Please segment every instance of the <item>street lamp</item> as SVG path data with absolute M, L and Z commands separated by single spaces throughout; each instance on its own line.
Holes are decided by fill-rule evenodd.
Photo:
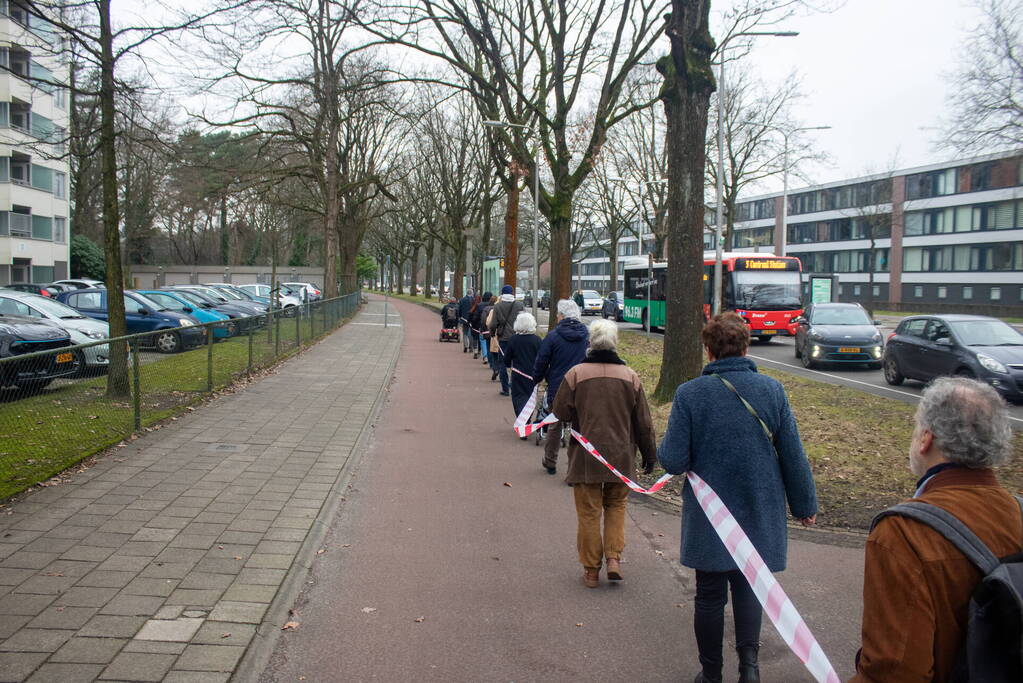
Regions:
M 539 238 L 539 207 L 539 165 L 540 143 L 539 137 L 532 128 L 525 124 L 520 124 L 490 120 L 484 120 L 483 125 L 501 128 L 519 128 L 523 130 L 534 138 L 534 168 L 533 173 L 534 177 L 533 238 L 532 312 L 534 319 L 538 319 Z
M 712 313 L 716 316 L 721 310 L 722 266 L 723 208 L 724 147 L 723 116 L 725 89 L 725 64 L 724 53 L 729 42 L 737 37 L 753 36 L 795 37 L 800 34 L 794 31 L 762 32 L 752 31 L 732 34 L 725 39 L 719 47 L 719 74 L 717 86 L 718 97 L 717 116 L 717 146 L 718 158 L 716 192 L 715 259 L 713 296 L 712 301 Z

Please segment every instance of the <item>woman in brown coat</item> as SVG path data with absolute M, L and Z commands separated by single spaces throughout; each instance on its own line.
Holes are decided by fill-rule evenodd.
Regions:
M 650 411 L 638 376 L 617 355 L 618 330 L 613 322 L 598 319 L 589 326 L 590 344 L 586 359 L 567 372 L 553 404 L 553 413 L 588 439 L 600 454 L 620 472 L 631 479 L 635 477 L 637 448 L 642 455 L 644 471 L 651 472 L 656 461 L 656 447 Z M 614 581 L 621 580 L 620 556 L 624 546 L 625 509 L 629 490 L 607 467 L 599 462 L 573 439 L 568 447 L 568 472 L 566 480 L 573 488 L 578 520 L 577 543 L 580 561 L 584 568 L 583 582 L 588 587 L 597 588 L 602 561 L 606 560 L 607 579 Z M 603 536 L 600 530 L 603 517 Z

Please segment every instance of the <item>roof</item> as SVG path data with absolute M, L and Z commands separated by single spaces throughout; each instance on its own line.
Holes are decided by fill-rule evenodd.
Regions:
M 1000 319 L 989 316 L 970 314 L 919 314 L 912 316 L 907 316 L 907 319 L 912 318 L 918 318 L 922 317 L 935 318 L 948 322 L 979 321 L 999 320 Z

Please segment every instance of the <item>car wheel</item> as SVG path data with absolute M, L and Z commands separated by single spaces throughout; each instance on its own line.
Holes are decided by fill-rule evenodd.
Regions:
M 900 371 L 897 360 L 894 355 L 888 355 L 883 362 L 883 366 L 885 381 L 889 384 L 895 386 L 901 385 L 905 379 L 904 375 Z
M 602 310 L 601 317 L 602 315 L 602 319 L 606 320 L 608 317 L 607 313 L 603 311 Z
M 975 379 L 976 377 L 975 373 L 971 370 L 967 368 L 959 368 L 955 373 L 955 377 L 961 377 L 971 379 Z
M 803 349 L 803 350 L 800 356 L 801 363 L 805 369 L 814 369 L 817 364 L 811 357 L 807 349 Z
M 801 359 L 802 355 L 798 341 L 797 339 L 794 345 L 794 353 L 796 360 Z
M 170 330 L 164 330 L 156 333 L 153 337 L 153 343 L 157 351 L 161 353 L 178 353 L 181 349 L 180 335 L 176 331 Z

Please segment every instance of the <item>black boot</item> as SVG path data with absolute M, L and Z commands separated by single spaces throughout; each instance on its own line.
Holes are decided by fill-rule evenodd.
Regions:
M 738 647 L 737 651 L 739 662 L 739 683 L 760 683 L 758 663 L 758 645 Z
M 719 670 L 717 677 L 712 677 L 711 673 L 704 670 L 695 677 L 694 683 L 722 683 L 722 678 Z

